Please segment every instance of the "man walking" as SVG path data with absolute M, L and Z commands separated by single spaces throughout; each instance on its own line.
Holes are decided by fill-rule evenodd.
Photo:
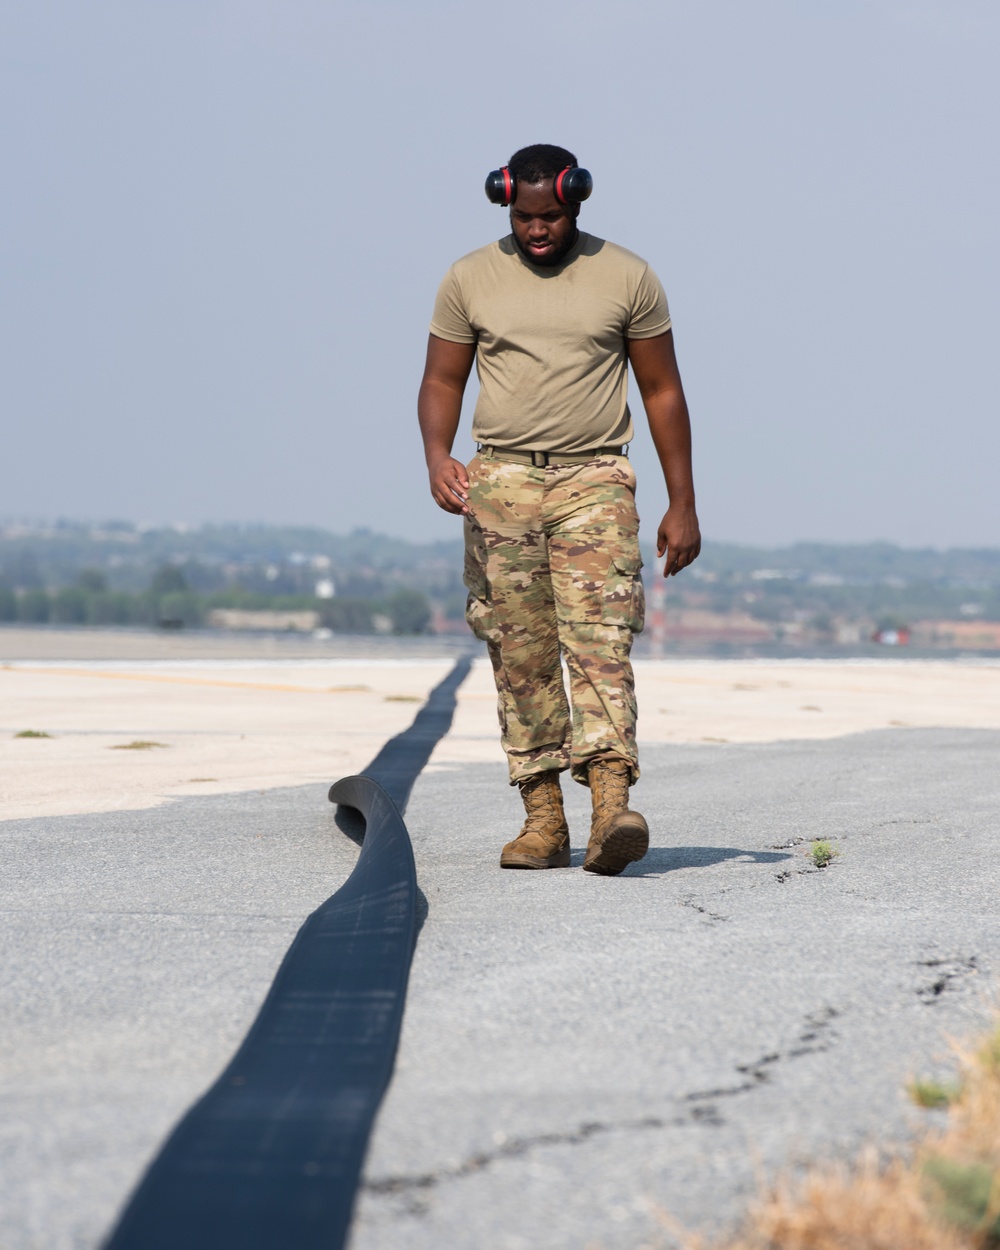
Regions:
M 701 539 L 694 501 L 688 412 L 676 363 L 667 298 L 649 266 L 634 254 L 576 228 L 580 205 L 593 183 L 569 151 L 547 144 L 522 149 L 487 179 L 487 195 L 510 209 L 511 234 L 456 261 L 442 282 L 435 305 L 418 408 L 433 498 L 442 509 L 465 516 L 467 617 L 474 634 L 487 643 L 498 691 L 498 710 L 511 783 L 519 786 L 527 816 L 520 834 L 501 851 L 502 868 L 568 867 L 571 852 L 558 774 L 566 769 L 592 792 L 593 818 L 584 869 L 611 876 L 646 853 L 649 836 L 645 818 L 628 808 L 629 788 L 639 777 L 635 730 L 636 708 L 630 650 L 644 617 L 634 473 L 624 451 L 634 432 L 626 397 L 628 363 L 633 369 L 667 486 L 670 505 L 658 528 L 657 554 L 666 555 L 665 576 L 674 575 L 698 557 Z M 480 450 L 467 468 L 451 456 L 467 379 L 475 359 L 481 387 L 471 430 Z M 570 701 L 564 688 L 561 659 L 569 671 Z

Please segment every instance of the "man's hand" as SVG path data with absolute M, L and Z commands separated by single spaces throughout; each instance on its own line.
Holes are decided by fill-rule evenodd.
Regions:
M 469 511 L 467 496 L 469 485 L 469 480 L 464 464 L 450 456 L 443 456 L 429 466 L 431 493 L 438 506 L 451 513 L 467 515 Z
M 657 533 L 657 555 L 666 557 L 664 568 L 664 577 L 673 576 L 692 563 L 700 553 L 701 539 L 699 523 L 694 508 L 671 506 L 662 519 Z

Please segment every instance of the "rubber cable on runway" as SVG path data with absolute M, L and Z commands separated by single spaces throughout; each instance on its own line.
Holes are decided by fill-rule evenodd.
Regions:
M 360 775 L 377 781 L 385 789 L 401 812 L 405 810 L 414 782 L 427 763 L 435 745 L 448 733 L 454 713 L 456 692 L 470 671 L 473 657 L 466 655 L 459 659 L 445 679 L 434 689 L 408 729 L 388 741 Z M 350 801 L 334 796 L 335 785 L 330 792 L 330 801 L 351 805 Z
M 436 744 L 451 726 L 456 692 L 472 662 L 465 656 L 434 690 L 408 730 L 389 741 L 361 775 L 340 780 L 330 790 L 330 801 L 358 809 L 366 820 L 366 832 L 356 867 L 344 885 L 306 920 L 288 951 L 247 1038 L 217 1082 L 179 1123 L 144 1177 L 105 1246 L 108 1250 L 336 1250 L 344 1244 L 371 1125 L 392 1074 L 416 932 L 417 887 L 411 844 L 401 815 L 415 780 Z

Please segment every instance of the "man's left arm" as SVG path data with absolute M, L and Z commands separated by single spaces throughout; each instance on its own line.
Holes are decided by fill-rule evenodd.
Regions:
M 675 355 L 672 331 L 668 331 L 653 338 L 629 340 L 626 344 L 628 356 L 644 405 L 652 437 L 662 468 L 669 498 L 669 507 L 660 523 L 657 535 L 657 555 L 665 556 L 664 577 L 674 575 L 692 563 L 701 551 L 701 536 L 695 505 L 692 464 L 690 420 Z

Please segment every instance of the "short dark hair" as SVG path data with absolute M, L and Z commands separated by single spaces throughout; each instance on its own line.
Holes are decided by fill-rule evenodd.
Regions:
M 561 147 L 548 144 L 534 144 L 518 150 L 509 160 L 508 167 L 515 180 L 526 185 L 535 185 L 543 181 L 554 178 L 567 167 L 578 167 L 577 158 L 569 151 Z

